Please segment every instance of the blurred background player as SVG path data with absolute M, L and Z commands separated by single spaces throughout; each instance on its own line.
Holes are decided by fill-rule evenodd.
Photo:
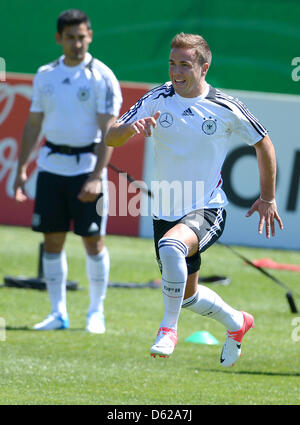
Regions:
M 147 137 L 152 136 L 155 144 L 155 154 L 156 180 L 169 183 L 170 187 L 175 182 L 180 182 L 182 190 L 175 191 L 172 205 L 160 204 L 158 200 L 152 204 L 155 246 L 157 257 L 162 273 L 162 289 L 165 309 L 156 340 L 150 351 L 152 356 L 167 357 L 172 354 L 177 342 L 177 325 L 181 307 L 191 310 L 201 315 L 213 318 L 223 324 L 227 330 L 226 340 L 222 352 L 220 362 L 223 367 L 232 366 L 238 359 L 241 353 L 241 342 L 244 335 L 255 324 L 252 314 L 236 310 L 223 301 L 215 292 L 204 286 L 198 284 L 198 274 L 201 262 L 200 255 L 221 236 L 225 223 L 227 198 L 222 189 L 221 169 L 229 148 L 230 134 L 235 133 L 246 143 L 255 147 L 259 167 L 261 195 L 248 211 L 248 217 L 256 210 L 259 214 L 259 233 L 262 233 L 265 224 L 267 238 L 275 234 L 275 219 L 282 226 L 275 200 L 276 160 L 273 145 L 265 129 L 241 102 L 214 88 L 205 81 L 212 57 L 210 49 L 206 41 L 200 35 L 180 33 L 172 39 L 169 61 L 169 73 L 171 81 L 151 90 L 144 96 L 110 128 L 106 138 L 107 146 L 120 146 L 137 133 L 142 133 Z M 185 190 L 185 182 L 192 183 L 192 189 L 188 194 Z
M 24 186 L 27 180 L 26 171 L 31 154 L 36 146 L 40 132 L 46 137 L 46 144 L 41 148 L 37 162 L 39 169 L 32 226 L 33 230 L 44 233 L 43 269 L 51 304 L 51 314 L 44 320 L 33 327 L 37 330 L 65 329 L 69 327 L 66 299 L 67 264 L 64 244 L 73 219 L 75 234 L 81 236 L 86 252 L 86 267 L 90 290 L 90 303 L 87 317 L 86 330 L 93 333 L 105 333 L 104 302 L 108 283 L 110 262 L 108 251 L 104 244 L 108 208 L 107 167 L 113 148 L 108 148 L 103 141 L 108 129 L 119 115 L 122 99 L 119 83 L 111 70 L 102 62 L 92 57 L 88 51 L 93 35 L 89 18 L 84 12 L 73 8 L 60 14 L 57 21 L 56 42 L 62 46 L 63 55 L 55 61 L 47 65 L 40 67 L 34 79 L 32 102 L 29 115 L 23 132 L 17 172 L 14 187 L 16 200 L 22 202 L 26 197 Z M 96 203 L 102 197 L 102 213 L 96 212 Z

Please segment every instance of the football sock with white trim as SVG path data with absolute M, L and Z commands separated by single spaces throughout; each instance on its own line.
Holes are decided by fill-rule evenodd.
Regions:
M 203 316 L 209 317 L 214 319 L 218 321 L 224 325 L 227 330 L 232 331 L 238 331 L 242 327 L 244 319 L 241 311 L 236 310 L 230 306 L 216 293 L 210 289 L 202 285 L 198 285 L 198 290 L 193 296 L 188 298 L 183 301 L 182 307 L 190 310 Z
M 89 280 L 90 296 L 90 303 L 88 313 L 97 312 L 104 314 L 104 302 L 106 295 L 108 285 L 109 277 L 110 263 L 110 259 L 109 252 L 105 246 L 102 251 L 97 255 L 86 255 L 86 267 L 87 275 Z
M 68 270 L 66 254 L 64 250 L 60 253 L 50 253 L 44 252 L 42 257 L 44 277 L 46 282 L 47 289 L 49 294 L 52 310 L 52 312 L 59 313 L 64 319 L 67 315 L 66 298 L 66 285 Z
M 160 258 L 162 265 L 162 277 L 161 281 L 165 312 L 160 327 L 165 327 L 177 330 L 177 324 L 183 299 L 187 277 L 187 267 L 185 258 L 188 253 L 188 247 L 182 242 L 172 238 L 161 238 L 158 244 Z

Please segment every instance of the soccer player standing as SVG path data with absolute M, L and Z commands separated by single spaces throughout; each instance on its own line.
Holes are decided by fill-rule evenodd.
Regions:
M 62 46 L 63 55 L 53 63 L 40 67 L 34 79 L 32 104 L 22 137 L 17 173 L 14 185 L 16 201 L 24 201 L 26 197 L 24 186 L 27 180 L 26 171 L 31 154 L 35 147 L 41 130 L 46 139 L 45 145 L 41 148 L 37 162 L 39 169 L 32 226 L 34 231 L 43 232 L 44 238 L 43 270 L 52 307 L 51 312 L 44 321 L 34 326 L 35 330 L 51 330 L 68 328 L 69 324 L 66 301 L 67 262 L 64 245 L 71 220 L 73 220 L 75 234 L 81 236 L 86 252 L 86 265 L 90 288 L 90 303 L 87 317 L 86 330 L 93 333 L 105 333 L 104 308 L 104 301 L 107 289 L 110 263 L 108 251 L 104 244 L 104 237 L 106 230 L 108 195 L 106 166 L 109 161 L 113 148 L 108 148 L 103 141 L 108 129 L 119 115 L 122 99 L 119 83 L 111 70 L 102 62 L 92 57 L 88 51 L 93 35 L 89 18 L 84 12 L 73 8 L 60 14 L 57 21 L 56 41 Z M 96 204 L 101 196 L 103 209 L 101 216 L 96 213 Z
M 155 169 L 158 182 L 180 182 L 183 189 L 188 181 L 189 193 L 175 192 L 173 202 L 169 209 L 158 200 L 154 202 L 153 213 L 154 238 L 157 257 L 162 273 L 162 290 L 164 302 L 164 313 L 155 342 L 150 351 L 152 356 L 168 357 L 173 352 L 177 342 L 177 321 L 182 307 L 204 316 L 214 318 L 225 326 L 227 333 L 220 360 L 222 366 L 232 366 L 238 359 L 241 353 L 241 342 L 244 335 L 254 324 L 254 319 L 251 314 L 234 309 L 213 291 L 206 287 L 198 284 L 198 276 L 201 260 L 200 255 L 221 236 L 225 224 L 227 199 L 222 187 L 221 169 L 229 147 L 231 134 L 235 133 L 246 143 L 255 147 L 259 167 L 261 196 L 252 206 L 247 215 L 250 216 L 256 210 L 259 214 L 259 233 L 262 233 L 265 224 L 267 238 L 275 234 L 275 219 L 283 229 L 277 210 L 275 199 L 276 162 L 274 147 L 266 130 L 241 102 L 214 88 L 206 82 L 206 77 L 211 61 L 211 51 L 206 41 L 200 35 L 179 33 L 172 39 L 169 60 L 169 73 L 171 81 L 151 90 L 145 95 L 111 127 L 106 137 L 106 145 L 115 147 L 120 146 L 137 133 L 152 136 L 155 144 Z

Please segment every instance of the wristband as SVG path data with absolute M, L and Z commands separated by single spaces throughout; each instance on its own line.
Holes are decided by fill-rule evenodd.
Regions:
M 275 203 L 275 197 L 273 200 L 269 201 L 264 199 L 260 196 L 260 200 L 266 203 L 271 204 Z

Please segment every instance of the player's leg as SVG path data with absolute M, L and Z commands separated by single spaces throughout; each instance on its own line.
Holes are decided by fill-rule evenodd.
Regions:
M 86 328 L 88 332 L 101 334 L 105 332 L 104 303 L 108 286 L 110 266 L 110 260 L 109 253 L 104 243 L 104 239 L 106 232 L 106 227 L 108 211 L 108 192 L 106 176 L 102 176 L 102 193 L 95 202 L 88 202 L 84 203 L 78 200 L 77 196 L 88 175 L 83 175 L 76 178 L 76 190 L 74 190 L 74 195 L 72 203 L 72 214 L 74 218 L 74 232 L 82 237 L 86 252 L 86 271 L 89 282 L 90 296 L 90 302 L 88 310 Z
M 162 290 L 165 308 L 165 313 L 161 323 L 161 327 L 167 327 L 176 330 L 182 302 L 184 297 L 188 275 L 188 271 L 186 262 L 186 258 L 195 254 L 198 248 L 198 241 L 195 233 L 184 224 L 177 224 L 167 232 L 163 236 L 158 243 L 159 254 L 162 265 Z
M 188 273 L 186 261 L 186 256 L 193 256 L 198 250 L 198 239 L 194 232 L 184 224 L 178 223 L 170 229 L 166 231 L 156 244 L 161 265 L 162 276 L 161 280 L 162 284 L 162 291 L 164 303 L 164 315 L 154 344 L 151 348 L 150 352 L 152 356 L 168 357 L 173 351 L 177 342 L 177 324 L 184 296 Z M 158 238 L 156 232 L 156 242 Z
M 215 319 L 223 325 L 227 330 L 227 336 L 221 357 L 221 362 L 222 366 L 231 366 L 237 360 L 241 353 L 240 348 L 241 339 L 253 324 L 253 320 L 252 316 L 248 314 L 235 309 L 229 305 L 214 291 L 202 285 L 197 285 L 194 278 L 193 281 L 187 283 L 185 298 L 181 307 L 191 310 L 198 314 Z M 219 238 L 223 231 L 225 219 L 225 213 L 221 210 L 209 210 L 205 212 L 203 223 L 198 229 L 194 229 L 198 236 L 199 242 L 200 252 L 203 252 Z
M 109 253 L 104 243 L 104 236 L 97 235 L 93 236 L 85 237 L 82 238 L 86 249 L 86 269 L 89 282 L 90 294 L 90 302 L 88 310 L 86 330 L 92 333 L 98 333 L 100 334 L 105 332 L 104 305 L 109 279 L 110 261 Z
M 38 177 L 36 196 L 32 227 L 34 231 L 44 232 L 43 270 L 51 305 L 51 314 L 47 316 L 45 320 L 35 325 L 33 329 L 40 330 L 45 330 L 66 329 L 69 325 L 66 302 L 67 261 L 65 252 L 63 248 L 69 226 L 69 219 L 64 196 L 64 179 L 62 176 L 52 175 L 51 173 L 41 172 Z
M 231 366 L 237 361 L 241 354 L 241 345 L 242 339 L 246 332 L 252 327 L 254 327 L 254 318 L 248 313 L 237 310 L 225 302 L 217 293 L 202 285 L 198 285 L 197 291 L 191 296 L 184 300 L 182 307 L 204 316 L 214 319 L 222 324 L 227 329 L 226 340 L 221 355 L 220 361 L 222 366 L 226 367 Z

